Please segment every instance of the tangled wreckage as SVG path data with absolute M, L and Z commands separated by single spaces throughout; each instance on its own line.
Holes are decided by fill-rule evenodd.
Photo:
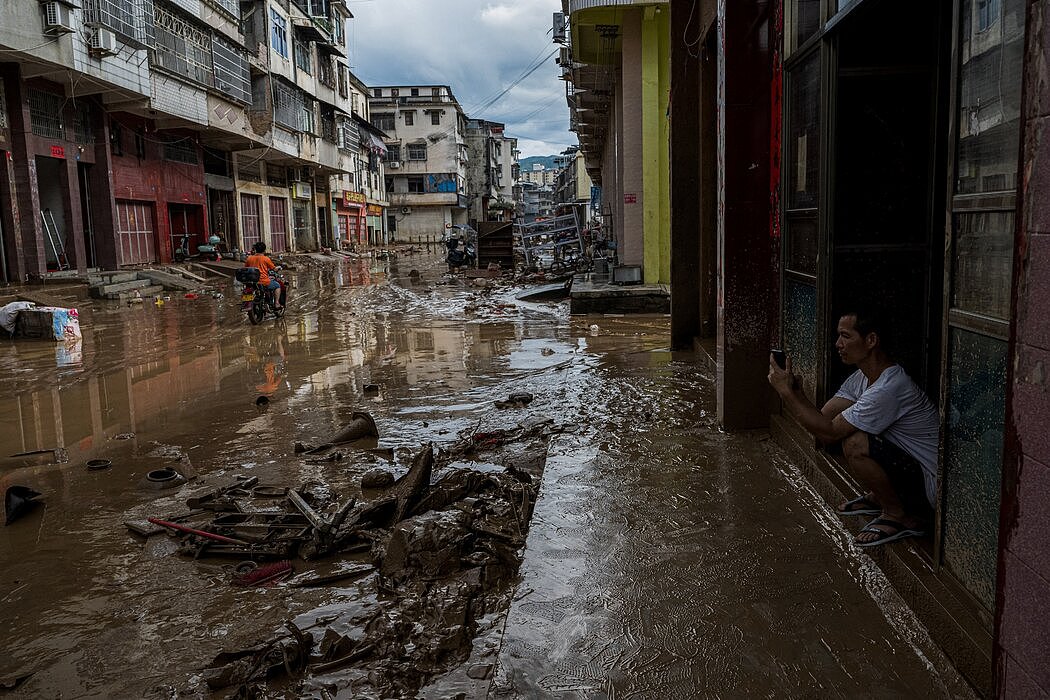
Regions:
M 220 653 L 194 677 L 209 689 L 230 698 L 289 697 L 305 698 L 455 696 L 464 683 L 483 682 L 492 675 L 492 661 L 468 664 L 478 636 L 492 629 L 510 602 L 551 436 L 560 429 L 542 417 L 503 431 L 466 430 L 444 448 L 426 444 L 412 456 L 410 469 L 397 480 L 377 478 L 374 469 L 364 475 L 360 495 L 340 500 L 323 485 L 309 484 L 288 488 L 260 485 L 255 477 L 235 479 L 232 484 L 187 499 L 188 513 L 126 521 L 131 532 L 147 537 L 165 532 L 179 539 L 178 553 L 195 558 L 224 557 L 241 561 L 230 569 L 229 584 L 236 586 L 275 586 L 288 589 L 356 584 L 365 593 L 353 604 L 330 606 L 286 622 L 284 628 L 252 647 Z M 339 440 L 313 448 L 296 445 L 301 459 L 327 452 L 320 461 L 340 461 Z M 354 440 L 376 431 L 367 414 L 355 414 Z M 427 685 L 437 682 L 442 689 L 427 693 Z

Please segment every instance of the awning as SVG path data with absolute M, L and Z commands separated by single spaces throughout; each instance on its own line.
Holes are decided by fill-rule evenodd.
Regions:
M 372 150 L 378 153 L 387 154 L 387 148 L 384 142 L 373 134 L 368 134 L 371 150 Z
M 312 20 L 304 18 L 292 18 L 293 30 L 302 38 L 315 42 L 323 43 L 332 41 L 330 37 L 319 29 Z

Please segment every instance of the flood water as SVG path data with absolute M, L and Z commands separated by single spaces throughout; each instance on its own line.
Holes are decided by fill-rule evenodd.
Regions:
M 218 653 L 255 644 L 292 618 L 355 604 L 370 593 L 360 585 L 315 589 L 231 588 L 227 560 L 180 557 L 165 535 L 144 540 L 127 532 L 125 520 L 180 512 L 188 494 L 229 484 L 236 475 L 257 476 L 264 485 L 320 484 L 351 494 L 360 475 L 383 459 L 364 454 L 340 463 L 305 464 L 293 451 L 295 441 L 318 444 L 359 410 L 375 416 L 383 444 L 403 455 L 427 442 L 448 443 L 461 431 L 507 428 L 530 415 L 547 415 L 568 429 L 554 441 L 527 546 L 520 593 L 509 614 L 490 692 L 496 697 L 708 697 L 894 694 L 965 695 L 967 691 L 863 555 L 852 549 L 774 446 L 756 436 L 726 436 L 713 420 L 713 381 L 690 356 L 669 353 L 666 317 L 569 317 L 566 305 L 516 303 L 510 290 L 482 293 L 460 283 L 446 284 L 436 257 L 415 256 L 392 261 L 346 261 L 297 271 L 287 318 L 250 327 L 227 286 L 224 299 L 176 297 L 160 306 L 95 302 L 80 309 L 84 341 L 77 348 L 25 341 L 0 346 L 0 444 L 3 454 L 63 448 L 65 463 L 0 469 L 0 488 L 24 484 L 42 493 L 43 506 L 0 532 L 0 679 L 34 674 L 10 696 L 100 698 L 209 697 L 199 670 Z M 176 490 L 156 491 L 143 482 L 146 472 L 170 465 L 192 479 Z M 528 409 L 496 410 L 493 403 L 518 390 L 536 395 Z M 87 471 L 84 462 L 98 457 L 113 461 L 107 470 Z M 379 395 L 365 394 L 366 384 L 380 385 Z

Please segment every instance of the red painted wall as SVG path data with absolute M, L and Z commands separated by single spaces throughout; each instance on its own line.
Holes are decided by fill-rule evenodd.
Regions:
M 1050 298 L 1050 166 L 1050 95 L 1045 88 L 1050 77 L 1050 26 L 1050 0 L 1029 0 L 1028 30 L 1025 69 L 1022 183 L 1014 295 L 1014 334 L 1008 388 L 1007 439 L 1000 541 L 995 657 L 996 661 L 997 695 L 1004 698 L 1050 697 L 1050 598 L 1050 530 L 1050 435 L 1046 429 L 1050 422 L 1050 328 L 1045 306 Z
M 126 114 L 113 114 L 111 120 L 121 126 L 123 155 L 112 155 L 112 183 L 114 199 L 147 202 L 155 204 L 155 228 L 157 236 L 157 251 L 161 262 L 170 262 L 172 258 L 172 228 L 168 216 L 168 204 L 187 204 L 200 206 L 200 243 L 209 236 L 204 168 L 199 146 L 194 145 L 198 153 L 198 163 L 194 165 L 163 160 L 163 147 L 162 138 L 151 122 Z M 144 158 L 138 158 L 134 134 L 141 129 L 144 141 Z M 191 132 L 163 132 L 165 137 L 194 137 Z

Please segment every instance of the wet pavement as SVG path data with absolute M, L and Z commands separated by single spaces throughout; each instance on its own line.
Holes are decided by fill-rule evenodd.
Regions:
M 18 341 L 0 346 L 0 442 L 5 454 L 61 447 L 69 456 L 64 464 L 0 469 L 0 488 L 22 483 L 43 493 L 44 506 L 0 532 L 0 680 L 33 672 L 11 697 L 209 697 L 199 672 L 217 653 L 255 644 L 285 623 L 367 606 L 376 594 L 363 582 L 318 589 L 239 589 L 229 586 L 229 561 L 181 558 L 171 538 L 138 539 L 122 525 L 127 518 L 171 512 L 191 492 L 227 484 L 236 475 L 258 476 L 261 483 L 318 482 L 339 493 L 353 493 L 361 473 L 384 461 L 363 454 L 344 463 L 305 464 L 293 454 L 294 441 L 319 443 L 356 410 L 368 410 L 377 421 L 383 445 L 405 453 L 427 441 L 447 445 L 461 430 L 498 430 L 531 416 L 550 416 L 568 429 L 553 439 L 521 571 L 523 576 L 509 613 L 490 620 L 488 637 L 465 667 L 484 671 L 422 692 L 428 698 L 452 692 L 503 697 L 967 696 L 968 691 L 876 570 L 777 450 L 759 435 L 722 435 L 713 418 L 713 384 L 691 357 L 667 352 L 667 317 L 568 317 L 566 304 L 515 303 L 512 290 L 491 295 L 443 281 L 438 258 L 418 256 L 390 262 L 348 261 L 298 271 L 287 319 L 250 327 L 232 298 L 172 299 L 162 305 L 121 306 L 96 302 L 80 311 L 84 342 L 76 347 Z M 172 465 L 192 480 L 180 488 L 158 493 L 142 482 L 147 471 Z M 494 402 L 522 390 L 536 396 L 528 408 L 495 409 Z M 112 468 L 88 472 L 85 461 L 109 458 Z

